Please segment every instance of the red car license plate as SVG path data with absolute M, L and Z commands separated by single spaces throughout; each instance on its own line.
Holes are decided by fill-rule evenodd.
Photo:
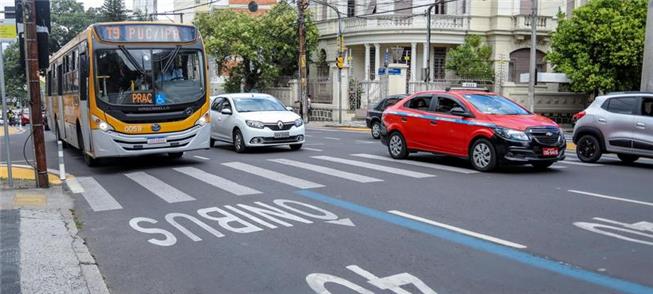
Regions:
M 557 148 L 543 148 L 543 156 L 558 156 L 559 152 Z

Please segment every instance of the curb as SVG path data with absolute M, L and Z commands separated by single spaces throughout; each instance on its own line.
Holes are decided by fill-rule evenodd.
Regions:
M 33 170 L 32 166 L 17 164 L 12 164 L 12 177 L 14 180 L 18 180 L 35 181 L 35 178 L 32 172 Z M 64 182 L 59 179 L 58 170 L 48 169 L 48 180 L 49 184 L 57 186 L 61 186 Z M 18 176 L 14 173 L 17 171 L 25 171 L 26 169 L 29 173 L 30 171 L 29 176 Z M 0 164 L 0 171 L 5 172 L 7 168 L 7 164 Z M 2 179 L 6 179 L 7 175 L 3 173 Z M 71 175 L 67 175 L 68 178 Z

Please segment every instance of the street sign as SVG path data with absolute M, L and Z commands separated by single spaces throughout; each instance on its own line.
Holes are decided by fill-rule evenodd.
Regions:
M 386 73 L 386 68 L 382 67 L 378 69 L 378 75 L 385 75 Z
M 401 73 L 401 69 L 397 68 L 388 68 L 388 75 L 400 75 Z
M 12 42 L 16 41 L 17 36 L 16 27 L 15 23 L 11 20 L 3 20 L 0 24 L 0 41 Z

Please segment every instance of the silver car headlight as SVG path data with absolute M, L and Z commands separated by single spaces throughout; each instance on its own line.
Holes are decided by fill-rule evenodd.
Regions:
M 294 125 L 297 127 L 299 127 L 303 125 L 304 123 L 302 119 L 300 118 L 298 118 L 298 119 L 294 121 Z
M 245 121 L 247 126 L 253 128 L 262 129 L 264 128 L 264 124 L 260 121 L 251 120 L 247 120 Z
M 496 134 L 504 139 L 512 141 L 525 142 L 526 142 L 530 141 L 530 138 L 525 132 L 517 130 L 507 128 L 503 128 L 499 127 L 494 129 Z

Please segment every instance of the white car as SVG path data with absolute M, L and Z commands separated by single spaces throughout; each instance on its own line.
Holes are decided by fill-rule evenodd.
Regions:
M 303 120 L 274 97 L 266 94 L 243 94 L 224 94 L 214 99 L 211 105 L 211 147 L 217 141 L 232 143 L 236 152 L 241 153 L 252 147 L 289 145 L 292 150 L 299 150 L 305 140 L 305 129 Z

